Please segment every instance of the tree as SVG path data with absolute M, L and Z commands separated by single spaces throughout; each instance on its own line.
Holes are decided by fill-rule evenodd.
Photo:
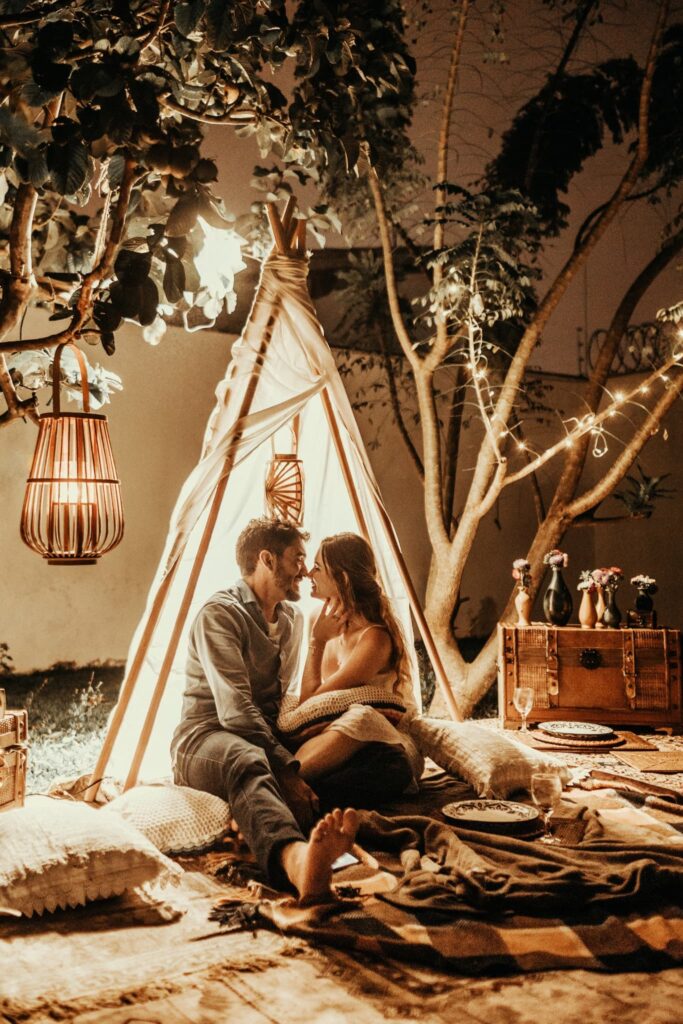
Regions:
M 200 279 L 195 263 L 209 229 L 229 231 L 233 221 L 211 190 L 218 174 L 215 162 L 202 156 L 203 133 L 207 125 L 255 137 L 263 154 L 271 153 L 324 184 L 356 161 L 359 125 L 371 126 L 373 159 L 381 166 L 401 150 L 410 116 L 413 66 L 402 33 L 402 12 L 398 0 L 380 0 L 372 5 L 304 0 L 287 5 L 284 0 L 190 0 L 171 4 L 169 0 L 0 0 L 0 28 L 5 43 L 0 53 L 0 255 L 0 385 L 5 401 L 0 427 L 22 418 L 37 419 L 37 389 L 50 381 L 53 351 L 60 342 L 84 341 L 114 354 L 117 330 L 124 319 L 136 322 L 157 337 L 163 329 L 162 314 L 199 308 L 212 320 L 233 296 L 229 271 L 209 290 Z M 63 327 L 44 337 L 23 340 L 20 329 L 29 306 L 44 306 Z M 102 402 L 119 379 L 100 367 L 89 367 L 91 391 Z M 273 80 L 274 71 L 291 64 L 294 84 L 287 99 Z M 70 372 L 61 383 L 77 394 Z M 313 215 L 324 222 L 322 206 Z
M 463 714 L 469 714 L 495 676 L 496 636 L 492 635 L 475 661 L 466 662 L 452 631 L 466 566 L 477 552 L 477 533 L 505 488 L 530 478 L 551 459 L 561 461 L 559 479 L 548 508 L 538 501 L 538 528 L 527 555 L 537 590 L 544 553 L 555 547 L 572 524 L 599 521 L 595 511 L 623 480 L 681 391 L 683 351 L 674 336 L 670 353 L 645 381 L 604 405 L 605 388 L 616 350 L 637 304 L 660 272 L 672 263 L 683 248 L 683 227 L 679 216 L 670 223 L 659 249 L 626 288 L 605 335 L 583 397 L 586 412 L 538 455 L 522 428 L 524 392 L 530 358 L 571 284 L 622 211 L 633 203 L 657 202 L 681 185 L 683 138 L 679 113 L 683 99 L 683 26 L 671 22 L 667 0 L 648 7 L 650 44 L 642 67 L 632 56 L 587 62 L 580 45 L 610 6 L 600 0 L 545 3 L 557 29 L 563 28 L 563 46 L 540 89 L 521 107 L 503 138 L 499 154 L 469 188 L 450 180 L 449 165 L 454 101 L 473 4 L 464 0 L 455 5 L 449 69 L 443 94 L 431 218 L 431 243 L 426 249 L 412 229 L 395 182 L 375 166 L 369 151 L 362 177 L 344 197 L 360 223 L 359 211 L 374 210 L 380 238 L 386 294 L 385 317 L 376 303 L 373 324 L 386 337 L 387 320 L 400 347 L 418 410 L 419 436 L 410 430 L 395 379 L 395 360 L 386 357 L 390 399 L 403 436 L 423 481 L 425 520 L 433 554 L 425 612 Z M 623 169 L 616 189 L 586 219 L 562 268 L 539 295 L 539 255 L 550 240 L 568 230 L 568 207 L 561 197 L 578 174 L 586 174 L 590 158 L 609 142 L 621 148 Z M 580 489 L 589 447 L 604 438 L 608 418 L 629 408 L 634 430 L 595 484 Z M 464 406 L 473 403 L 483 433 L 463 503 L 453 508 Z M 397 253 L 417 258 L 426 278 L 421 309 L 417 317 L 403 301 Z M 663 315 L 680 320 L 680 306 Z

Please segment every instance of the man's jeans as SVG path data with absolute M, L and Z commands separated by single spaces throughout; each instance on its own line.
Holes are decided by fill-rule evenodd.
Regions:
M 222 730 L 208 734 L 192 746 L 190 753 L 177 752 L 174 773 L 175 783 L 218 795 L 229 804 L 232 815 L 262 870 L 275 886 L 281 886 L 284 880 L 278 853 L 288 842 L 304 840 L 304 835 L 285 801 L 264 751 L 240 736 Z M 341 767 L 316 781 L 314 788 L 325 810 L 336 806 L 371 807 L 399 796 L 412 781 L 412 773 L 407 758 L 401 749 L 380 743 L 368 743 Z

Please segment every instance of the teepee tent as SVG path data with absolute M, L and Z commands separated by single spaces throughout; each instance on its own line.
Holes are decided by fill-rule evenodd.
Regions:
M 216 392 L 217 401 L 206 430 L 201 458 L 182 488 L 171 521 L 169 533 L 144 614 L 132 642 L 124 681 L 92 779 L 91 800 L 105 774 L 124 780 L 126 786 L 170 774 L 169 742 L 180 715 L 187 633 L 197 611 L 212 594 L 239 577 L 234 557 L 235 540 L 248 519 L 264 513 L 264 480 L 272 480 L 273 455 L 284 437 L 290 450 L 293 442 L 304 469 L 304 527 L 311 533 L 310 554 L 323 537 L 346 529 L 364 534 L 374 550 L 383 584 L 397 611 L 409 641 L 412 637 L 411 610 L 419 627 L 452 716 L 458 718 L 455 702 L 410 579 L 389 517 L 383 505 L 346 392 L 310 300 L 306 283 L 305 222 L 294 220 L 291 200 L 281 220 L 272 205 L 269 210 L 275 245 L 262 270 L 261 278 L 243 334 L 233 347 L 230 365 Z M 284 484 L 284 499 L 298 498 L 296 481 Z M 287 470 L 293 460 L 281 460 Z

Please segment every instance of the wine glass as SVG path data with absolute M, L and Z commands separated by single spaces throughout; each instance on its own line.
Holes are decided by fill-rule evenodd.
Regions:
M 521 731 L 527 734 L 527 717 L 533 706 L 534 700 L 534 692 L 532 687 L 524 686 L 520 687 L 516 687 L 513 692 L 513 704 L 515 708 L 520 715 L 522 720 Z
M 536 772 L 531 775 L 531 795 L 534 803 L 543 815 L 544 833 L 540 840 L 542 843 L 555 845 L 560 844 L 560 840 L 551 834 L 550 827 L 550 818 L 560 801 L 562 793 L 562 780 L 557 772 Z

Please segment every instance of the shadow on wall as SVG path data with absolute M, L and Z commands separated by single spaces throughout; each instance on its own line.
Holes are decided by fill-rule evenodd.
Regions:
M 486 637 L 495 629 L 500 615 L 499 607 L 493 597 L 489 596 L 485 596 L 479 602 L 477 609 L 470 616 L 469 624 L 465 631 L 469 637 Z

